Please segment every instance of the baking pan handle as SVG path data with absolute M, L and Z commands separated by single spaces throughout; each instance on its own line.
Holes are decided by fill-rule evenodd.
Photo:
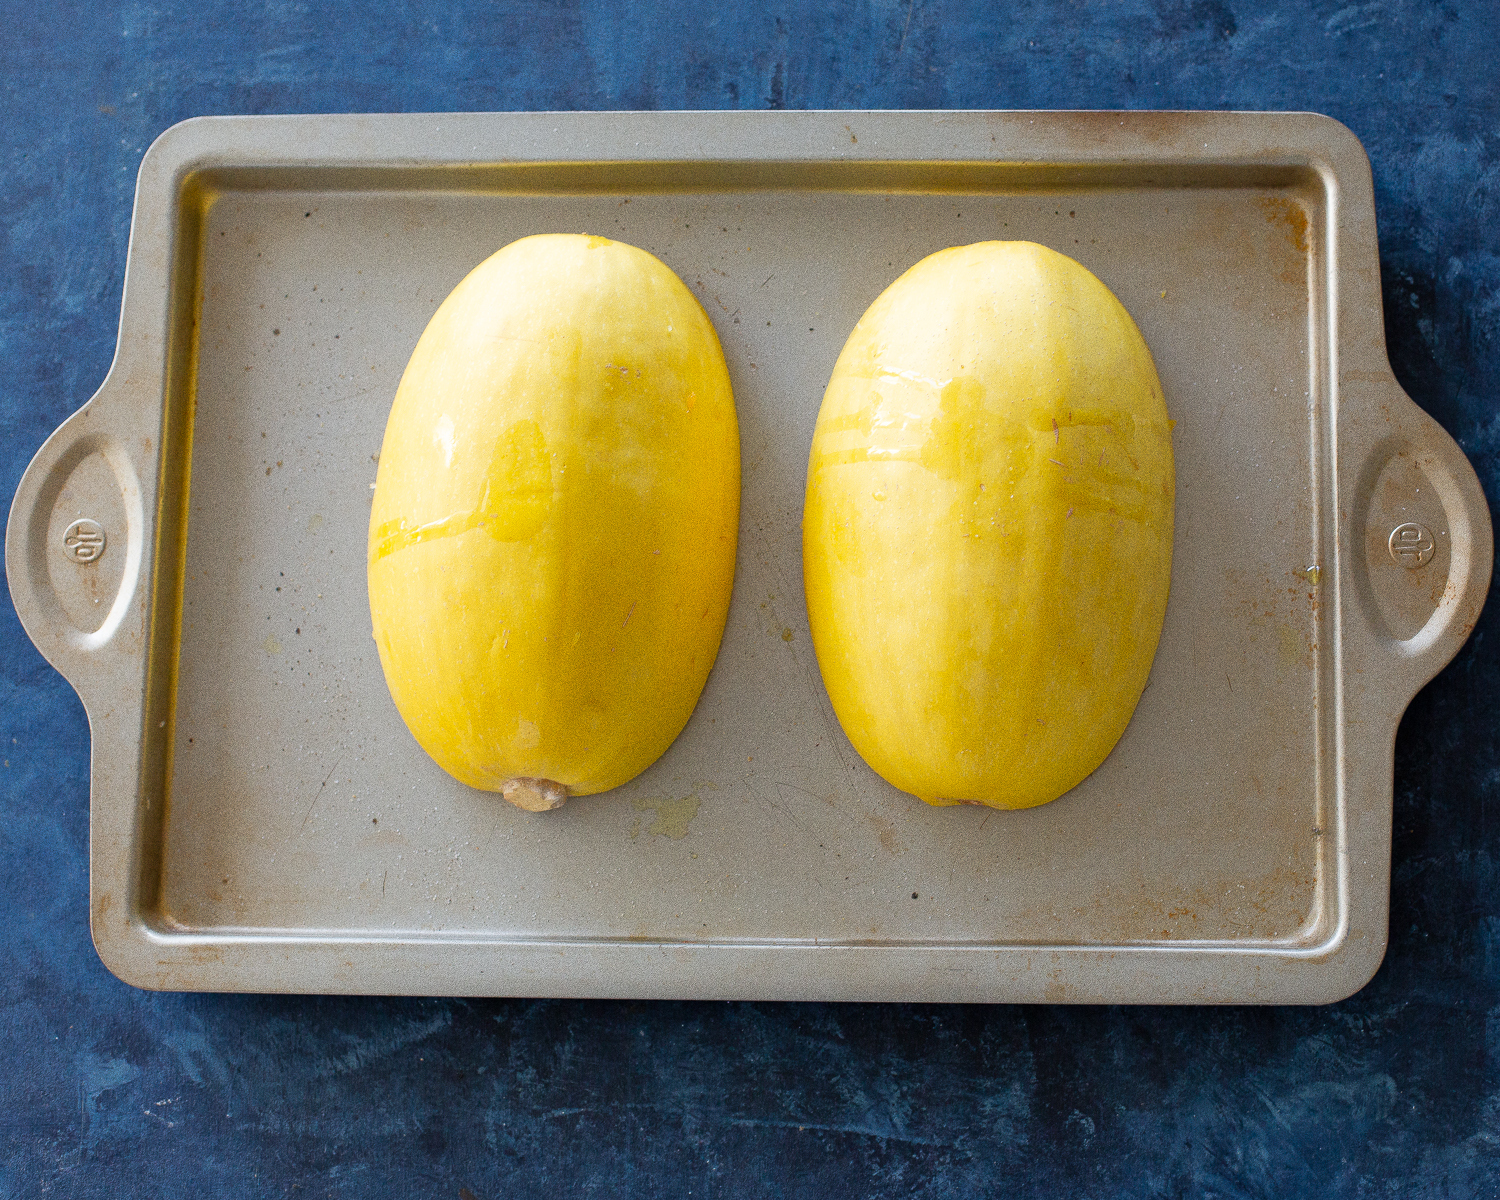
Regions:
M 45 442 L 23 474 L 9 513 L 5 550 L 6 570 L 12 599 L 23 626 L 45 658 L 75 687 L 88 708 L 89 690 L 119 675 L 135 675 L 143 654 L 145 599 L 140 584 L 146 529 L 143 490 L 133 451 L 151 453 L 152 440 L 131 429 L 130 416 L 151 407 L 130 404 L 128 383 L 113 383 L 110 377 L 89 402 L 67 419 Z
M 1396 669 L 1377 670 L 1377 677 L 1389 677 L 1400 690 L 1400 708 L 1456 654 L 1476 624 L 1487 595 L 1493 563 L 1493 532 L 1487 502 L 1475 471 L 1460 447 L 1433 418 L 1413 403 L 1393 377 L 1382 373 L 1352 406 L 1356 413 L 1340 436 L 1357 459 L 1353 515 L 1351 564 L 1358 610 L 1371 640 L 1372 659 L 1396 660 Z

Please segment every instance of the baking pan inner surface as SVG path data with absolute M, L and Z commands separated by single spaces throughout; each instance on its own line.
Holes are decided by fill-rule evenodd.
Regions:
M 1300 941 L 1326 930 L 1333 891 L 1321 849 L 1331 775 L 1318 722 L 1322 667 L 1320 461 L 1327 417 L 1320 359 L 1322 200 L 1314 186 L 1155 187 L 1142 183 L 1051 194 L 886 194 L 832 189 L 551 195 L 397 190 L 220 191 L 206 210 L 201 231 L 197 381 L 170 799 L 162 834 L 159 920 L 174 928 L 538 938 L 1029 944 Z M 884 287 L 928 252 L 981 239 L 1032 239 L 1078 258 L 1120 296 L 1153 349 L 1176 428 L 1176 541 L 1170 609 L 1149 685 L 1123 741 L 1093 777 L 1057 802 L 1026 812 L 930 807 L 883 784 L 848 745 L 825 698 L 808 634 L 800 576 L 800 515 L 808 448 L 822 392 L 847 332 Z M 386 416 L 405 361 L 435 307 L 474 265 L 511 239 L 553 230 L 609 235 L 651 250 L 684 278 L 719 328 L 741 423 L 744 480 L 737 579 L 724 644 L 695 716 L 666 756 L 629 786 L 537 816 L 452 781 L 417 748 L 388 697 L 372 638 L 365 586 L 366 523 Z

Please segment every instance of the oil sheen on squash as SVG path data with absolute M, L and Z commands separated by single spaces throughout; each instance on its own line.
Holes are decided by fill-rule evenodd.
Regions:
M 975 801 L 999 808 L 1026 808 L 1056 799 L 1098 767 L 1121 738 L 1146 683 L 1162 627 L 1170 585 L 1175 481 L 1169 422 L 1152 356 L 1129 313 L 1094 275 L 1065 255 L 1029 242 L 988 242 L 941 251 L 916 264 L 879 297 L 856 326 L 836 363 L 820 410 L 811 450 L 804 517 L 804 576 L 815 651 L 832 704 L 849 739 L 871 767 L 891 784 L 936 805 Z
M 420 338 L 396 394 L 381 450 L 368 539 L 368 586 L 374 634 L 391 696 L 418 743 L 452 776 L 536 811 L 621 785 L 655 762 L 685 726 L 705 683 L 722 637 L 734 571 L 739 494 L 739 436 L 729 379 L 716 333 L 700 305 L 670 268 L 640 249 L 599 237 L 542 234 L 512 243 L 478 266 L 445 300 Z

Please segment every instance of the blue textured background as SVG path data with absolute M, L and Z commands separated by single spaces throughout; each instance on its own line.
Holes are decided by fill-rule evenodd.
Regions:
M 1380 975 L 1354 999 L 1323 1009 L 1105 1009 L 387 1000 L 153 995 L 127 989 L 100 966 L 86 932 L 88 733 L 79 702 L 0 607 L 0 1197 L 537 1196 L 1475 1197 L 1500 1195 L 1500 880 L 1489 813 L 1500 798 L 1495 712 L 1500 693 L 1493 604 L 1458 659 L 1412 704 L 1397 738 L 1391 946 Z M 1264 0 L 982 4 L 953 0 L 725 5 L 405 0 L 367 11 L 325 4 L 165 0 L 160 3 L 3 5 L 0 21 L 0 495 L 10 496 L 31 453 L 101 382 L 113 350 L 135 172 L 149 141 L 177 119 L 208 113 L 574 108 L 1059 107 L 1311 109 L 1337 116 L 1361 137 L 1373 162 L 1390 358 L 1403 385 L 1461 442 L 1493 498 L 1500 483 L 1500 2 L 1275 5 Z

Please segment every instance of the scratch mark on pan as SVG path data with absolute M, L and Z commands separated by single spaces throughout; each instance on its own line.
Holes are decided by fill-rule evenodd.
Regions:
M 781 814 L 789 821 L 800 828 L 806 830 L 806 824 L 801 820 L 788 808 L 767 796 L 766 801 L 769 807 Z M 779 781 L 773 781 L 773 787 L 800 793 L 815 801 L 821 799 L 808 790 L 787 782 Z M 787 801 L 787 796 L 783 794 L 778 798 L 783 802 Z
M 318 800 L 345 755 L 342 751 L 315 794 L 299 829 L 299 836 L 304 829 Z
M 854 784 L 854 767 L 846 758 L 840 743 L 843 733 L 833 711 L 814 659 L 811 663 L 803 661 L 793 650 L 793 659 L 803 671 L 807 687 L 823 723 L 826 739 L 838 762 L 847 797 L 852 800 L 856 794 Z M 786 595 L 793 592 L 788 578 L 777 563 L 769 538 L 762 531 L 759 538 L 780 584 L 778 594 Z

